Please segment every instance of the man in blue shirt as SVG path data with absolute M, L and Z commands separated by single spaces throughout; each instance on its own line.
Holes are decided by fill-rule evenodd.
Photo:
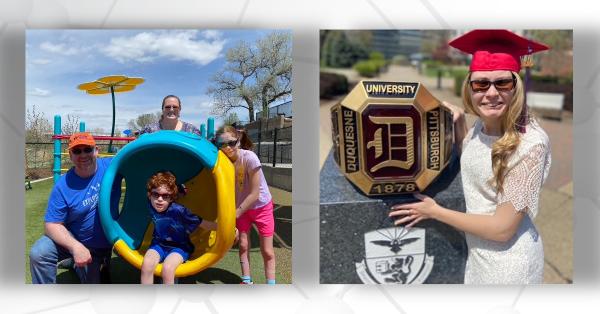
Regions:
M 100 283 L 100 271 L 101 265 L 107 266 L 110 260 L 112 246 L 105 237 L 100 221 L 98 206 L 100 185 L 104 174 L 110 163 L 112 158 L 98 158 L 98 149 L 92 135 L 88 133 L 75 133 L 70 138 L 68 149 L 70 158 L 74 165 L 54 186 L 49 198 L 45 218 L 45 234 L 33 246 L 30 253 L 30 264 L 33 283 L 56 283 L 57 262 L 68 257 L 72 257 L 76 272 L 82 283 Z M 111 197 L 111 208 L 117 208 L 120 195 L 120 180 L 115 180 Z

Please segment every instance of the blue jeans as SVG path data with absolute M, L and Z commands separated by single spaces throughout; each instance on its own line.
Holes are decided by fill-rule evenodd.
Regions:
M 35 242 L 30 251 L 30 265 L 32 280 L 32 284 L 37 284 L 56 283 L 57 265 L 58 261 L 72 256 L 68 250 L 58 245 L 51 239 L 44 235 Z M 86 283 L 93 284 L 100 283 L 100 271 L 101 265 L 108 267 L 110 263 L 111 254 L 112 252 L 110 248 L 104 249 L 96 249 L 88 248 L 92 257 L 92 262 L 84 267 L 73 267 L 82 283 Z

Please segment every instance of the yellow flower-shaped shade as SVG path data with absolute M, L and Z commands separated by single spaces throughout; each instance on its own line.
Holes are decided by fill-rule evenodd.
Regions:
M 111 86 L 114 92 L 125 92 L 133 90 L 138 85 L 144 82 L 144 78 L 134 77 L 129 77 L 122 75 L 112 75 L 110 76 L 103 77 L 93 82 L 87 82 L 79 85 L 78 89 L 85 91 L 89 94 L 95 95 L 106 94 L 111 92 Z

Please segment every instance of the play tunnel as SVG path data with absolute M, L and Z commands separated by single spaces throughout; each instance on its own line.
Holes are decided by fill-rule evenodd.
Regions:
M 225 155 L 207 140 L 191 133 L 174 131 L 161 131 L 145 135 L 126 145 L 114 158 L 106 172 L 101 184 L 100 201 L 100 217 L 105 234 L 120 256 L 139 269 L 142 264 L 144 254 L 151 242 L 153 229 L 149 213 L 146 189 L 146 183 L 150 176 L 159 171 L 170 171 L 177 177 L 177 183 L 184 183 L 188 191 L 186 195 L 176 200 L 204 219 L 218 222 L 217 231 L 206 231 L 199 228 L 190 235 L 195 248 L 188 261 L 178 267 L 175 276 L 182 277 L 193 275 L 218 262 L 232 246 L 235 235 L 235 213 L 234 166 Z M 125 184 L 123 205 L 119 208 L 111 208 L 110 200 L 116 196 L 110 194 L 115 180 L 123 180 Z M 155 275 L 159 276 L 162 269 L 162 263 L 155 269 Z

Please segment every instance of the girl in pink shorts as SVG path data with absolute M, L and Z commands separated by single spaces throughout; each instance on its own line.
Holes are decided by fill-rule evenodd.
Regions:
M 249 257 L 250 241 L 249 234 L 252 223 L 256 224 L 260 237 L 260 247 L 263 258 L 266 280 L 268 284 L 275 284 L 275 257 L 273 247 L 274 219 L 272 198 L 261 168 L 261 164 L 255 153 L 250 150 L 254 146 L 245 131 L 236 129 L 230 126 L 226 126 L 218 138 L 217 145 L 234 164 L 235 168 L 236 218 L 236 225 L 239 231 L 239 252 L 242 275 L 242 284 L 252 284 L 250 273 Z

